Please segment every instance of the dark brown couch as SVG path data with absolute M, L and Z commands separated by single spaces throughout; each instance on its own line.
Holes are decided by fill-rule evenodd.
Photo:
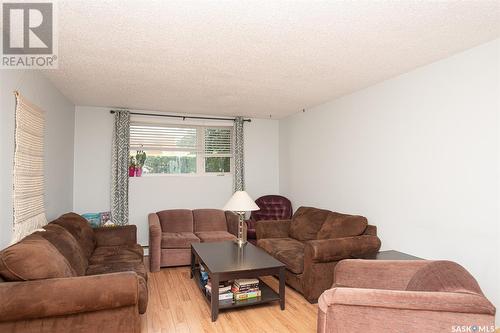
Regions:
M 212 242 L 231 240 L 236 239 L 238 224 L 238 216 L 232 212 L 215 209 L 198 209 L 194 210 L 182 209 L 172 209 L 149 214 L 149 246 L 150 272 L 157 272 L 163 267 L 189 265 L 191 258 L 191 243 Z
M 45 231 L 36 232 L 0 252 L 0 332 L 125 332 L 140 332 L 140 314 L 145 313 L 148 299 L 147 275 L 143 261 L 143 250 L 136 240 L 136 227 L 132 225 L 116 227 L 92 229 L 83 217 L 69 212 L 44 227 Z
M 376 226 L 368 225 L 366 217 L 343 214 L 321 209 L 308 207 L 300 207 L 293 216 L 291 220 L 269 221 L 260 221 L 256 222 L 257 245 L 276 258 L 286 264 L 286 282 L 293 288 L 302 293 L 309 302 L 315 302 L 324 290 L 331 288 L 336 264 L 342 259 L 367 258 L 377 253 L 381 245 L 381 241 L 376 235 Z

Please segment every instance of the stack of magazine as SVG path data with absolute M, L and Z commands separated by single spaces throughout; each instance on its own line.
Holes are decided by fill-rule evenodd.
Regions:
M 231 290 L 233 293 L 234 300 L 236 301 L 254 298 L 261 297 L 261 291 L 259 288 L 259 279 L 237 279 L 233 282 Z

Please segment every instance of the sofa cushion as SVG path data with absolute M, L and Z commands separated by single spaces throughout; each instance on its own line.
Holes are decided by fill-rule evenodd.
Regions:
M 471 274 L 464 268 L 455 262 L 447 261 L 430 261 L 429 263 L 418 270 L 413 276 L 409 282 L 406 289 L 408 291 L 437 292 L 471 293 L 481 295 L 483 294 L 477 282 Z
M 133 260 L 132 261 L 112 262 L 107 263 L 91 264 L 87 267 L 86 275 L 98 275 L 102 274 L 123 272 L 130 271 L 134 272 L 138 275 L 143 278 L 147 281 L 147 275 L 145 267 L 142 261 L 138 262 Z
M 118 262 L 143 262 L 143 258 L 144 254 L 143 249 L 138 243 L 133 245 L 106 246 L 97 247 L 92 255 L 89 260 L 89 264 L 100 264 Z
M 327 210 L 320 209 L 311 207 L 300 207 L 293 215 L 289 233 L 290 237 L 300 241 L 314 240 L 317 239 L 317 235 L 323 224 L 326 219 L 331 212 Z
M 75 271 L 77 275 L 81 276 L 85 274 L 86 269 L 88 265 L 88 260 L 81 247 L 73 236 L 63 227 L 56 224 L 50 223 L 44 227 L 45 232 L 38 232 L 38 234 L 50 242 L 67 260 Z
M 171 210 L 166 210 L 158 212 L 157 213 L 161 226 L 163 232 L 193 232 L 194 228 L 193 223 L 193 215 L 191 210 L 185 209 L 175 209 Z
M 331 212 L 328 216 L 326 220 L 317 234 L 317 239 L 327 239 L 358 236 L 364 233 L 367 226 L 368 222 L 366 218 L 362 216 L 351 215 L 334 212 Z
M 181 232 L 175 233 L 167 232 L 163 232 L 161 242 L 161 248 L 190 248 L 192 243 L 200 243 L 200 238 L 196 237 L 194 233 L 190 232 Z
M 203 232 L 197 232 L 195 233 L 197 237 L 202 241 L 200 242 L 214 242 L 232 240 L 236 239 L 236 237 L 232 234 L 228 232 L 224 231 L 205 231 Z
M 75 213 L 68 213 L 63 215 L 56 220 L 51 223 L 57 224 L 63 227 L 72 234 L 80 245 L 86 258 L 90 258 L 91 255 L 96 245 L 96 242 L 93 231 L 86 219 L 79 215 Z
M 302 274 L 304 267 L 304 252 L 305 244 L 301 242 L 291 238 L 269 238 L 267 239 L 261 239 L 257 241 L 257 245 L 263 249 L 268 253 L 286 265 L 286 268 L 296 274 Z
M 212 231 L 227 231 L 227 224 L 225 212 L 223 210 L 213 209 L 198 209 L 193 211 L 194 225 L 194 229 L 195 233 L 197 232 Z
M 26 237 L 19 242 L 5 249 L 0 252 L 0 275 L 7 281 L 24 281 L 44 279 L 71 277 L 76 276 L 76 273 L 66 259 L 49 241 L 37 234 L 33 234 Z

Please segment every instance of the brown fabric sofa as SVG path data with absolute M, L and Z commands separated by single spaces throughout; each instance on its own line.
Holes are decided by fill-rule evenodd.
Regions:
M 317 332 L 341 332 L 345 333 L 364 332 L 382 333 L 459 332 L 494 332 L 496 309 L 484 296 L 476 280 L 460 265 L 447 261 L 404 261 L 344 260 L 336 266 L 334 283 L 331 289 L 324 292 L 319 299 L 319 307 Z
M 140 314 L 145 313 L 148 299 L 147 276 L 143 260 L 143 249 L 136 241 L 136 227 L 132 225 L 117 227 L 92 229 L 84 218 L 74 213 L 68 213 L 45 226 L 45 231 L 36 232 L 0 252 L 0 332 L 140 332 Z
M 323 291 L 331 287 L 336 264 L 342 259 L 361 258 L 368 258 L 377 253 L 381 245 L 381 241 L 376 235 L 376 226 L 368 225 L 366 217 L 338 213 L 327 210 L 309 207 L 300 207 L 293 216 L 291 220 L 271 221 L 260 221 L 256 222 L 257 245 L 277 259 L 286 264 L 286 283 L 293 288 L 302 293 L 307 300 L 312 303 L 316 302 Z
M 166 210 L 149 214 L 148 218 L 149 222 L 149 246 L 150 272 L 157 272 L 162 267 L 189 265 L 191 258 L 191 244 L 201 242 L 212 242 L 229 240 L 233 240 L 236 238 L 238 226 L 238 216 L 232 212 L 215 209 L 198 209 L 194 210 L 182 209 L 176 209 L 172 210 Z

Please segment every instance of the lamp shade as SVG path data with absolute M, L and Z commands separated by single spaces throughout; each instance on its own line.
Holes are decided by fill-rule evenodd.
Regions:
M 226 204 L 223 209 L 225 210 L 237 212 L 255 211 L 260 209 L 251 198 L 246 191 L 236 191 L 230 199 Z

